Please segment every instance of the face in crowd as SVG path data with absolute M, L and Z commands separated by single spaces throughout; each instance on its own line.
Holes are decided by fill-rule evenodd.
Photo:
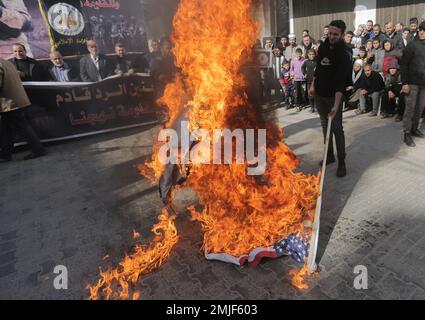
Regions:
M 13 45 L 12 49 L 16 59 L 21 60 L 23 60 L 27 58 L 27 53 L 25 47 L 23 45 L 15 44 L 17 45 Z
M 331 45 L 335 45 L 337 43 L 342 40 L 343 34 L 342 35 L 342 30 L 337 27 L 333 26 L 330 26 L 329 29 L 329 42 Z
M 115 48 L 115 53 L 118 57 L 123 58 L 125 55 L 125 50 L 124 46 L 120 45 L 117 45 Z
M 421 40 L 425 40 L 425 29 L 421 27 L 420 26 L 418 30 L 419 36 L 419 37 Z
M 381 48 L 381 44 L 379 40 L 374 40 L 373 43 L 373 48 L 375 49 L 379 49 Z
M 50 59 L 51 61 L 54 65 L 59 67 L 63 65 L 63 58 L 61 54 L 59 52 L 55 51 L 50 53 Z
M 291 37 L 289 40 L 289 42 L 291 46 L 295 46 L 296 44 L 296 38 Z
M 352 42 L 353 36 L 350 34 L 346 33 L 344 36 L 344 40 L 347 45 L 351 44 Z
M 308 45 L 309 47 L 311 43 L 311 39 L 309 35 L 305 35 L 303 39 L 303 42 L 304 46 L 308 47 Z
M 376 25 L 373 27 L 373 31 L 376 36 L 380 34 L 381 32 L 381 27 L 378 25 Z
M 313 60 L 316 58 L 316 54 L 313 52 L 309 52 L 308 55 L 308 59 L 312 61 Z
M 152 52 L 158 52 L 159 50 L 159 42 L 156 40 L 152 40 L 151 42 L 151 46 Z
M 91 40 L 90 40 L 88 41 L 87 42 L 87 48 L 89 52 L 92 56 L 97 57 L 99 53 L 98 50 L 97 43 L 95 41 Z
M 355 72 L 359 72 L 361 69 L 361 65 L 360 65 L 356 63 L 355 63 L 353 67 L 353 69 Z
M 396 32 L 398 32 L 402 30 L 403 30 L 404 27 L 403 24 L 399 23 L 397 23 L 395 27 Z
M 368 21 L 366 25 L 368 33 L 369 32 L 373 30 L 373 23 L 372 21 Z
M 282 46 L 285 47 L 288 45 L 288 39 L 286 37 L 282 37 L 280 41 Z
M 326 35 L 326 38 L 329 34 L 329 27 L 325 27 L 323 33 L 325 37 Z
M 418 28 L 418 24 L 415 22 L 413 23 L 411 23 L 410 26 L 410 30 L 412 33 L 416 33 Z
M 273 47 L 273 41 L 271 39 L 267 39 L 265 43 L 265 48 L 269 48 L 269 49 Z
M 406 31 L 403 31 L 402 35 L 403 39 L 408 40 L 410 35 L 410 31 L 408 30 L 404 30 Z
M 397 72 L 397 69 L 393 68 L 390 68 L 389 71 L 390 75 L 394 76 Z
M 364 32 L 364 28 L 361 26 L 359 26 L 356 32 L 357 34 L 357 36 L 361 36 Z
M 371 76 L 372 70 L 371 66 L 370 65 L 366 65 L 368 66 L 365 66 L 364 71 L 366 76 L 369 77 Z
M 394 26 L 392 22 L 388 22 L 385 27 L 386 33 L 389 35 L 393 33 L 394 33 L 395 29 L 394 30 Z
M 386 43 L 385 41 L 384 47 L 385 51 L 389 52 L 389 50 L 390 52 L 392 48 L 392 44 L 391 43 L 387 41 Z
M 171 54 L 171 43 L 168 41 L 162 41 L 160 47 L 161 55 L 163 56 L 167 56 Z
M 371 41 L 367 41 L 366 46 L 366 48 L 368 51 L 372 49 L 373 47 L 373 42 Z

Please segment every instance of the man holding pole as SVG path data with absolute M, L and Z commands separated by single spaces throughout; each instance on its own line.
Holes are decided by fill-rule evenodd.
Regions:
M 332 122 L 331 131 L 329 138 L 329 145 L 326 164 L 328 165 L 336 161 L 333 148 L 333 136 L 335 136 L 338 158 L 338 165 L 337 176 L 341 178 L 346 176 L 347 172 L 345 162 L 345 138 L 342 121 L 342 110 L 343 94 L 350 83 L 352 67 L 351 61 L 343 40 L 346 27 L 345 21 L 337 20 L 331 22 L 329 26 L 329 36 L 323 45 L 319 47 L 314 81 L 310 88 L 310 92 L 314 97 L 317 109 L 319 113 L 326 143 L 328 123 L 330 118 Z

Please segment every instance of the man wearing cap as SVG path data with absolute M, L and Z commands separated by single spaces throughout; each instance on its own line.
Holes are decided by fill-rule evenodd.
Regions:
M 289 46 L 286 48 L 285 53 L 285 59 L 288 61 L 292 60 L 295 56 L 295 52 L 297 48 L 296 38 L 295 34 L 292 33 L 288 35 L 289 41 Z
M 418 31 L 418 39 L 415 40 L 409 43 L 403 53 L 403 56 L 401 62 L 401 78 L 403 86 L 402 91 L 405 95 L 406 108 L 403 119 L 404 125 L 404 142 L 410 147 L 415 147 L 416 145 L 412 137 L 421 138 L 425 138 L 425 134 L 419 130 L 419 123 L 425 107 L 425 21 L 420 24 Z

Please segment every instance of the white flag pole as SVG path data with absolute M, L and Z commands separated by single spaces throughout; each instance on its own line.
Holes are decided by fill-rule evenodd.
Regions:
M 332 123 L 332 119 L 329 117 L 324 149 L 323 162 L 321 174 L 320 185 L 320 194 L 317 200 L 314 219 L 310 243 L 310 250 L 307 262 L 308 273 L 311 274 L 315 272 L 317 268 L 316 262 L 316 258 L 318 246 L 319 231 L 320 225 L 320 217 L 322 204 L 322 200 L 324 181 L 326 173 L 327 160 L 329 145 Z

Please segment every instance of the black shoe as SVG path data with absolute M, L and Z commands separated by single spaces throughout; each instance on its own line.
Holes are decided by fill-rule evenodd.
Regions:
M 31 153 L 24 157 L 24 161 L 31 160 L 42 157 L 48 154 L 44 151 L 45 152 L 37 153 Z
M 404 119 L 403 118 L 401 115 L 397 115 L 395 119 L 395 122 L 400 122 Z
M 406 132 L 405 131 L 404 138 L 404 142 L 407 146 L 412 147 L 416 147 L 416 145 L 412 138 L 411 134 Z
M 413 137 L 421 138 L 425 138 L 425 134 L 418 129 L 414 130 L 413 131 L 412 129 L 411 134 Z
M 334 156 L 328 156 L 327 159 L 327 164 L 325 165 L 330 166 L 328 165 L 332 164 L 336 162 L 336 160 Z M 319 166 L 322 167 L 323 167 L 323 160 L 319 162 Z
M 12 156 L 10 155 L 0 155 L 0 163 L 3 162 L 10 162 L 12 160 Z
M 338 178 L 342 178 L 346 176 L 347 175 L 347 171 L 345 161 L 343 160 L 339 160 L 338 165 L 337 172 L 337 176 Z

